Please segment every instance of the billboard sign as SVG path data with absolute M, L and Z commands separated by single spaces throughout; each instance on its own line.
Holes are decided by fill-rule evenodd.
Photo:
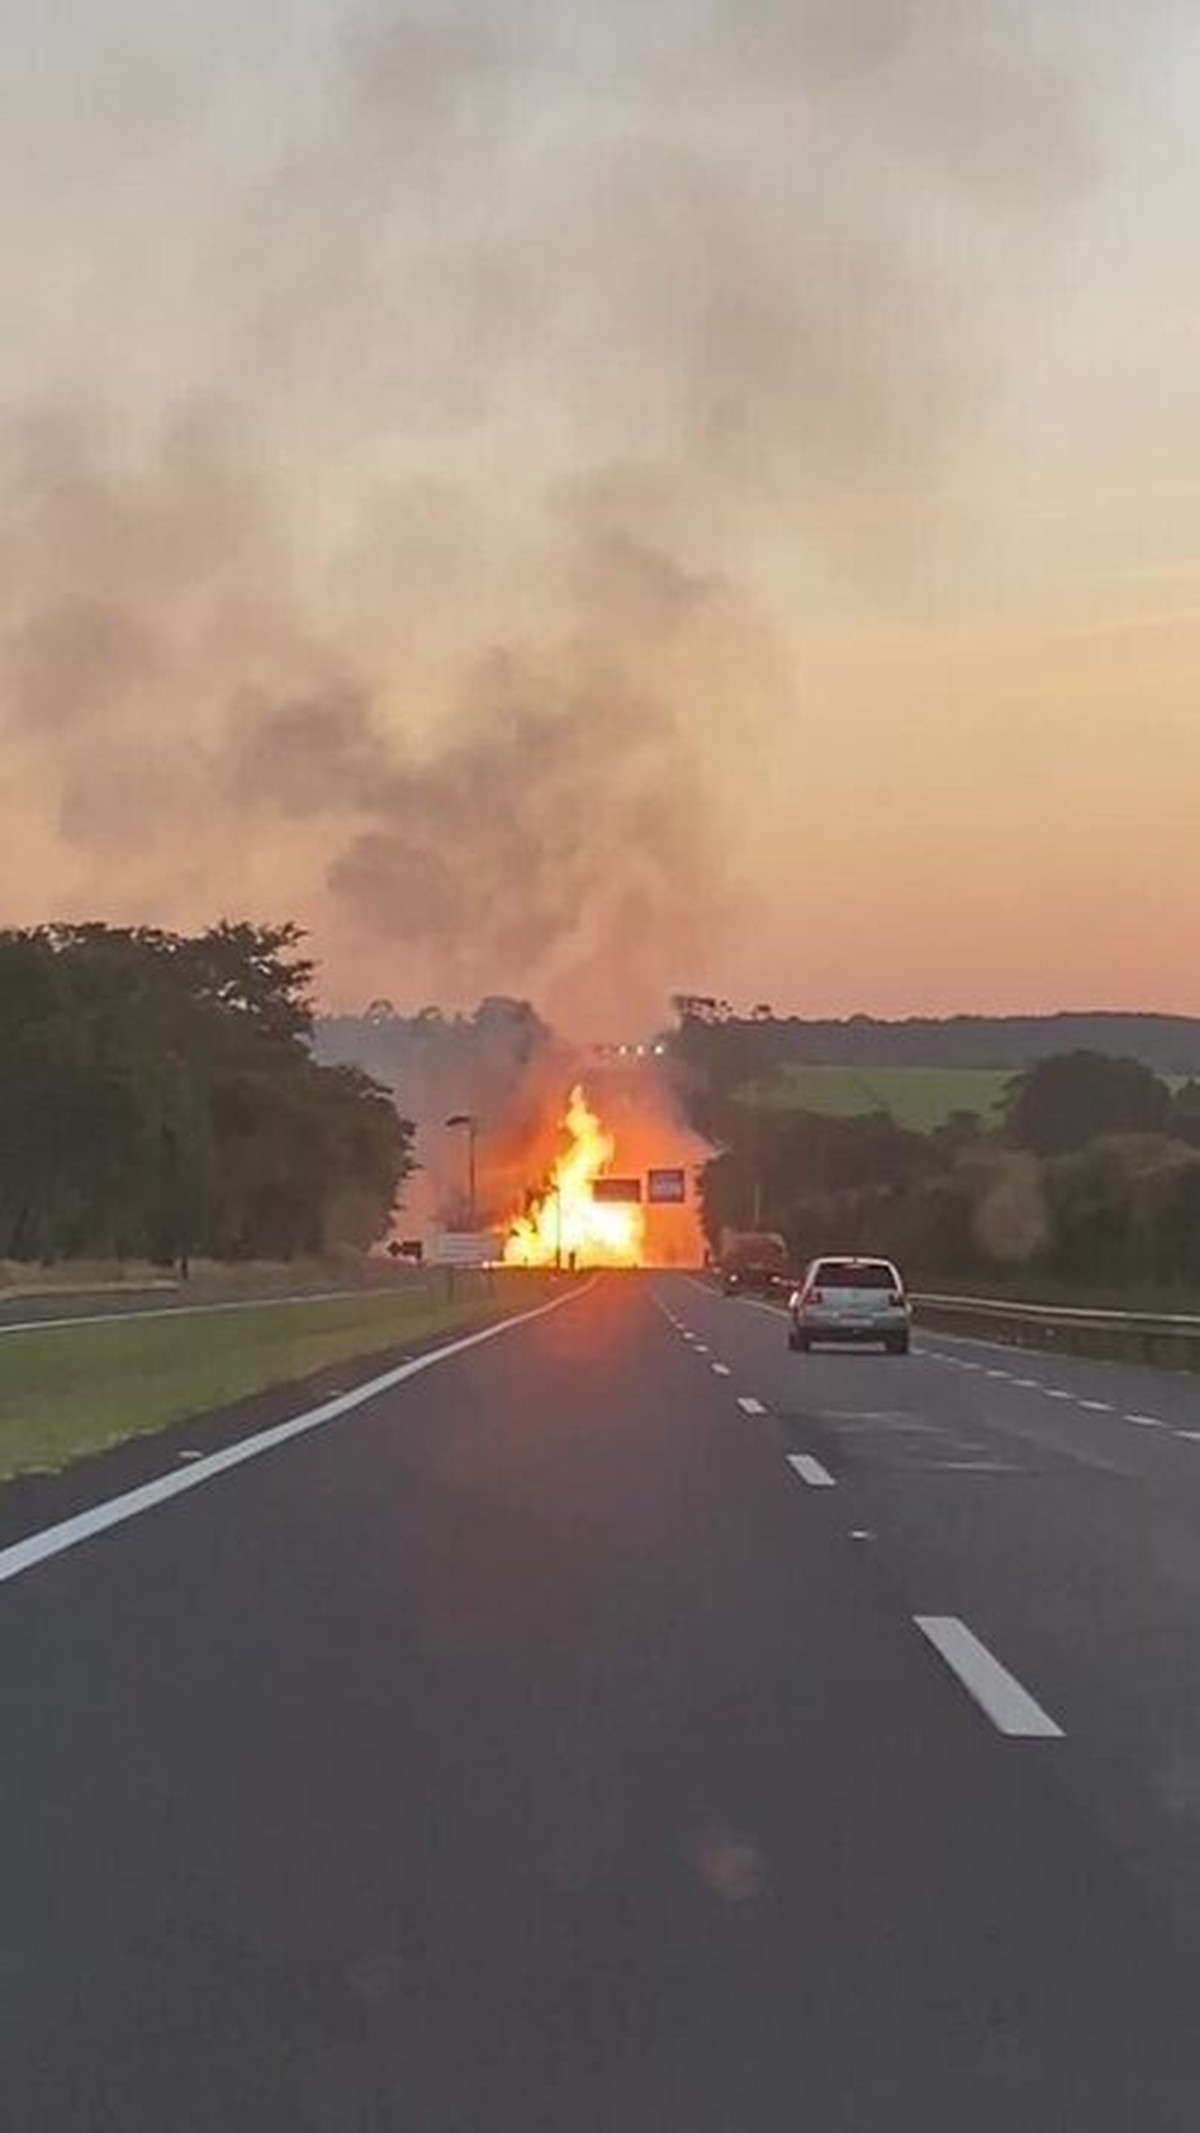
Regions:
M 646 1197 L 650 1204 L 683 1204 L 687 1199 L 686 1174 L 684 1168 L 655 1168 L 648 1171 Z
M 592 1198 L 594 1202 L 607 1204 L 618 1203 L 623 1204 L 640 1203 L 642 1196 L 641 1180 L 637 1178 L 614 1178 L 595 1179 L 592 1186 Z

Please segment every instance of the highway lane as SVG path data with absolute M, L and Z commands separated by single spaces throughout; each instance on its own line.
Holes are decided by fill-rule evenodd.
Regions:
M 791 1413 L 778 1326 L 685 1283 L 615 1280 L 0 1586 L 0 1668 L 6 1723 L 0 1778 L 0 2121 L 44 2133 L 411 2133 L 742 2133 L 882 2129 L 1191 2128 L 1200 2096 L 1193 1959 L 1064 1779 L 1074 1737 L 1007 1737 L 994 1722 L 1053 1692 L 996 1638 L 1004 1680 L 974 1674 L 992 1717 L 960 1685 L 875 1548 L 852 1537 L 838 1439 Z M 904 1364 L 811 1362 L 861 1389 Z M 919 1361 L 908 1384 L 957 1382 L 961 1373 Z M 817 1487 L 788 1457 L 818 1462 L 834 1484 Z M 956 1612 L 932 1589 L 925 1613 Z
M 783 1447 L 802 1442 L 835 1477 L 839 1524 L 871 1534 L 867 1546 L 909 1610 L 950 1612 L 965 1618 L 1044 1698 L 1069 1735 L 1060 1763 L 1064 1783 L 1181 1929 L 1200 1937 L 1200 1379 L 1188 1374 L 1045 1355 L 917 1331 L 911 1358 L 787 1352 L 782 1314 L 748 1302 L 731 1304 L 700 1283 L 680 1285 L 680 1315 L 755 1384 Z
M 100 1290 L 63 1295 L 50 1292 L 14 1297 L 0 1295 L 0 1336 L 129 1320 L 155 1316 L 178 1317 L 310 1304 L 344 1298 L 395 1294 L 394 1284 L 384 1281 L 286 1293 L 277 1292 L 221 1294 L 167 1283 L 156 1289 Z
M 181 1300 L 178 1286 L 173 1282 L 165 1282 L 152 1288 L 103 1288 L 65 1292 L 49 1290 L 21 1294 L 0 1291 L 0 1331 L 69 1322 L 77 1318 L 89 1322 L 112 1315 L 130 1315 L 177 1306 Z

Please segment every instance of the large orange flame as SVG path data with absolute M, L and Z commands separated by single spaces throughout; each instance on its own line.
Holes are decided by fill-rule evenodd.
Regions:
M 641 1204 L 594 1201 L 591 1187 L 610 1167 L 616 1145 L 586 1101 L 581 1086 L 574 1087 L 563 1125 L 571 1143 L 552 1166 L 550 1186 L 529 1213 L 513 1222 L 505 1247 L 506 1264 L 533 1267 L 555 1265 L 634 1267 L 642 1265 L 644 1252 L 644 1218 Z

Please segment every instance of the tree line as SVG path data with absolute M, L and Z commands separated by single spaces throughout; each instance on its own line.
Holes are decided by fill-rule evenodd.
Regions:
M 0 1256 L 23 1261 L 95 1256 L 186 1263 L 191 1256 L 285 1258 L 346 1244 L 363 1247 L 385 1233 L 404 1179 L 412 1168 L 412 1130 L 385 1089 L 351 1064 L 320 1065 L 312 1052 L 314 970 L 297 927 L 225 922 L 193 936 L 144 927 L 50 926 L 0 931 Z
M 672 997 L 677 1026 L 666 1034 L 673 1054 L 703 1076 L 712 1090 L 730 1090 L 790 1065 L 987 1067 L 1019 1072 L 1045 1058 L 1081 1051 L 1134 1058 L 1164 1076 L 1186 1077 L 1200 1073 L 1200 1018 L 1133 1012 L 1068 1013 L 1016 1017 L 969 1015 L 884 1020 L 860 1014 L 839 1020 L 782 1016 L 764 1002 L 743 1013 L 721 998 L 688 993 Z
M 925 1284 L 1018 1272 L 1071 1288 L 1120 1291 L 1200 1288 L 1200 1080 L 1172 1087 L 1139 1062 L 1080 1050 L 1039 1062 L 1011 1080 L 1000 1116 L 993 1120 L 959 1112 L 928 1135 L 905 1129 L 882 1111 L 848 1118 L 770 1109 L 733 1097 L 720 1100 L 723 1149 L 707 1166 L 703 1182 L 706 1231 L 715 1249 L 724 1228 L 767 1228 L 784 1234 L 796 1265 L 821 1251 L 878 1251 L 901 1260 L 912 1279 Z

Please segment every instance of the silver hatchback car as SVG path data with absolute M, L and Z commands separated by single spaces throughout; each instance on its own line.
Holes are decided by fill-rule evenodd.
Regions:
M 789 1348 L 802 1352 L 819 1343 L 881 1343 L 889 1353 L 907 1354 L 910 1343 L 911 1311 L 899 1270 L 888 1260 L 856 1257 L 823 1257 L 812 1262 L 790 1300 Z

